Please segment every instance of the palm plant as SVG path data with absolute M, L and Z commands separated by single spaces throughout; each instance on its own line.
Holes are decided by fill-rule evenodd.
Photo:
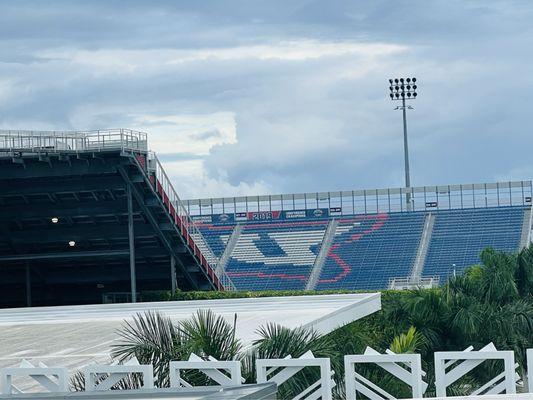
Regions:
M 179 328 L 187 345 L 189 352 L 205 358 L 209 357 L 213 357 L 219 360 L 230 360 L 239 359 L 242 346 L 240 342 L 235 336 L 236 325 L 230 325 L 222 316 L 217 316 L 210 310 L 200 310 L 189 319 L 181 322 Z
M 317 357 L 329 357 L 336 372 L 336 398 L 343 398 L 343 354 L 361 354 L 367 344 L 382 353 L 388 348 L 397 353 L 420 352 L 428 383 L 433 384 L 433 352 L 445 350 L 462 350 L 472 344 L 476 349 L 492 341 L 498 349 L 513 349 L 523 369 L 525 362 L 524 350 L 533 346 L 533 246 L 513 255 L 488 249 L 482 252 L 480 265 L 472 266 L 461 275 L 451 278 L 442 288 L 399 292 L 383 292 L 383 306 L 381 311 L 364 319 L 352 323 L 324 336 L 303 328 L 291 330 L 275 324 L 267 324 L 258 329 L 259 338 L 246 350 L 235 336 L 236 320 L 232 324 L 208 310 L 201 310 L 187 320 L 175 323 L 160 313 L 152 312 L 137 315 L 132 322 L 125 322 L 118 333 L 122 341 L 113 347 L 112 356 L 121 363 L 134 356 L 142 363 L 152 363 L 157 386 L 164 387 L 169 385 L 168 363 L 173 360 L 186 360 L 192 352 L 205 359 L 213 357 L 219 360 L 241 360 L 243 364 L 243 375 L 248 383 L 255 382 L 255 359 L 260 358 L 283 358 L 287 356 L 298 357 L 310 350 Z M 486 368 L 479 368 L 450 387 L 450 392 L 461 396 L 493 374 L 495 366 L 487 362 Z M 304 387 L 318 379 L 316 372 L 302 371 L 280 389 L 281 398 L 293 397 Z M 376 369 L 368 368 L 369 378 L 379 385 L 401 394 L 407 393 L 397 383 Z M 200 374 L 187 374 L 185 379 L 194 384 L 210 384 L 210 380 Z M 82 388 L 83 382 L 78 379 L 77 386 Z M 429 388 L 428 395 L 435 389 Z
M 318 357 L 333 357 L 337 362 L 334 369 L 339 370 L 341 363 L 341 356 L 336 353 L 334 343 L 329 339 L 310 330 L 301 328 L 293 330 L 274 324 L 268 324 L 258 329 L 259 339 L 253 343 L 253 347 L 244 352 L 240 341 L 235 337 L 236 323 L 232 325 L 220 316 L 216 316 L 211 310 L 200 310 L 189 319 L 174 324 L 169 318 L 155 311 L 136 315 L 131 323 L 126 321 L 118 333 L 121 339 L 119 343 L 113 346 L 112 357 L 121 363 L 135 356 L 141 364 L 148 363 L 154 366 L 155 383 L 160 387 L 169 387 L 169 361 L 186 360 L 192 352 L 205 359 L 212 357 L 218 360 L 243 360 L 243 374 L 247 382 L 255 382 L 255 359 L 260 358 L 283 358 L 288 355 L 298 357 L 310 350 Z M 306 371 L 295 376 L 288 385 L 282 389 L 281 393 L 296 395 L 300 390 L 318 379 L 318 374 Z M 184 379 L 195 385 L 208 385 L 212 383 L 205 375 L 192 371 L 184 374 Z M 81 379 L 77 379 L 74 386 L 83 387 Z
M 234 328 L 221 317 L 216 315 L 210 310 L 200 310 L 190 319 L 174 324 L 171 319 L 156 312 L 148 312 L 136 315 L 132 323 L 126 321 L 118 333 L 122 341 L 112 347 L 112 356 L 120 362 L 135 357 L 143 364 L 152 364 L 154 368 L 155 383 L 160 387 L 169 387 L 169 361 L 186 360 L 192 352 L 204 358 L 211 356 L 221 360 L 231 360 L 236 357 L 241 346 L 239 341 L 235 337 Z M 196 376 L 187 376 L 198 384 L 204 384 L 204 378 Z
M 315 357 L 327 357 L 331 358 L 333 370 L 340 371 L 342 363 L 341 356 L 336 348 L 334 343 L 329 336 L 323 336 L 312 330 L 304 328 L 289 329 L 277 324 L 270 323 L 261 327 L 257 331 L 261 338 L 253 342 L 254 346 L 248 356 L 245 365 L 246 373 L 249 377 L 255 369 L 255 358 L 270 359 L 284 358 L 288 356 L 295 358 L 302 356 L 306 352 L 311 351 Z M 296 396 L 308 387 L 321 378 L 318 370 L 302 370 L 286 383 L 278 388 L 278 398 L 292 398 Z
M 412 325 L 407 332 L 399 335 L 394 338 L 390 346 L 391 351 L 397 354 L 411 354 L 415 353 L 421 349 L 424 345 L 425 340 L 423 336 Z

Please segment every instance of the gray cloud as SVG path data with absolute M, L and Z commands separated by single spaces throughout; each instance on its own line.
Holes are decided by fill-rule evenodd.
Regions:
M 57 2 L 29 1 L 0 3 L 0 125 L 4 128 L 53 129 L 89 129 L 120 126 L 181 132 L 172 116 L 229 113 L 235 114 L 236 142 L 221 142 L 200 155 L 170 147 L 162 161 L 201 161 L 202 179 L 211 182 L 203 188 L 179 185 L 185 196 L 205 195 L 206 186 L 216 196 L 233 188 L 269 189 L 279 192 L 332 190 L 403 185 L 401 117 L 387 97 L 387 80 L 390 76 L 413 74 L 420 79 L 420 95 L 409 112 L 409 126 L 413 184 L 426 185 L 503 179 L 529 179 L 533 166 L 528 153 L 532 143 L 529 113 L 533 98 L 531 73 L 533 29 L 533 4 L 521 1 L 332 1 L 267 1 L 125 1 Z M 397 46 L 402 50 L 373 55 L 355 51 L 335 52 L 318 57 L 284 58 L 282 52 L 301 52 L 300 44 L 310 43 L 318 54 L 336 46 Z M 196 140 L 216 139 L 220 131 L 201 128 L 190 137 Z M 138 122 L 141 115 L 160 117 L 156 122 Z M 194 60 L 173 62 L 184 54 L 196 54 Z M 199 57 L 196 51 L 226 51 Z
M 220 131 L 218 130 L 211 130 L 209 131 L 201 132 L 194 135 L 194 138 L 198 140 L 203 140 L 215 138 L 220 138 L 222 135 Z

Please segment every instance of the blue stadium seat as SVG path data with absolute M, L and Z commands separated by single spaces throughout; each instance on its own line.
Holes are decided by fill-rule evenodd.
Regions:
M 228 223 L 222 224 L 216 224 L 196 223 L 200 231 L 211 249 L 216 256 L 217 257 L 221 257 L 227 244 L 228 240 L 232 233 L 235 227 L 235 224 Z
M 252 223 L 246 224 L 228 262 L 226 270 L 238 289 L 245 290 L 304 290 L 312 268 L 320 248 L 328 222 L 326 218 L 309 220 L 294 222 L 284 221 Z
M 419 247 L 426 217 L 430 211 L 417 211 L 336 217 L 338 224 L 332 244 L 328 252 L 316 289 L 373 290 L 388 288 L 390 278 L 405 278 L 409 276 Z M 329 222 L 329 218 L 306 217 L 297 221 L 283 219 L 260 222 L 241 222 L 243 229 L 225 269 L 238 290 L 300 290 L 305 288 Z M 422 276 L 427 277 L 440 276 L 440 282 L 444 283 L 456 264 L 457 273 L 462 272 L 466 267 L 478 263 L 480 252 L 487 247 L 513 252 L 519 249 L 526 206 L 509 206 L 505 207 L 432 211 L 435 218 Z M 207 242 L 217 257 L 221 257 L 236 223 L 200 223 L 199 227 Z
M 425 213 L 420 212 L 396 213 L 353 216 L 340 219 L 335 234 L 335 238 L 329 252 L 317 285 L 317 290 L 342 289 L 356 290 L 361 289 L 369 290 L 386 288 L 390 278 L 399 277 L 408 277 L 417 251 L 424 225 Z
M 453 263 L 458 273 L 463 272 L 466 267 L 479 263 L 479 256 L 482 250 L 489 247 L 514 253 L 519 248 L 524 218 L 524 213 L 527 207 L 519 206 L 438 211 L 434 213 L 436 218 L 423 272 L 423 276 L 429 277 L 434 276 L 440 276 L 440 282 L 444 283 L 449 275 L 453 273 Z

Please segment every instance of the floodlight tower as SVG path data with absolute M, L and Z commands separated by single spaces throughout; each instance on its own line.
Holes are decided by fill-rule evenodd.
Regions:
M 406 109 L 413 109 L 410 105 L 406 105 L 406 100 L 415 99 L 417 96 L 417 91 L 416 78 L 396 78 L 394 79 L 389 79 L 390 87 L 390 98 L 394 101 L 402 101 L 402 105 L 395 108 L 395 110 L 402 110 L 403 114 L 404 151 L 405 173 L 405 184 L 406 188 L 410 188 L 409 156 L 408 151 L 407 125 L 406 116 Z M 412 210 L 411 194 L 407 191 L 406 196 L 406 204 L 407 210 Z

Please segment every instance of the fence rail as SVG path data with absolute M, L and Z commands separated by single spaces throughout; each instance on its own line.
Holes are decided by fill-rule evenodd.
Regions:
M 177 222 L 187 240 L 192 240 L 187 244 L 191 245 L 195 253 L 200 259 L 201 263 L 206 267 L 209 275 L 213 278 L 216 276 L 217 280 L 221 283 L 225 290 L 235 290 L 235 286 L 231 280 L 224 272 L 216 268 L 218 259 L 210 247 L 195 223 L 192 219 L 185 205 L 181 200 L 168 177 L 155 153 L 149 151 L 148 156 L 148 163 L 149 169 L 155 173 L 155 177 L 157 184 L 156 190 L 162 192 L 163 196 L 163 201 L 169 208 L 169 213 L 177 215 Z
M 470 208 L 481 208 L 518 205 L 532 205 L 532 181 L 511 181 L 509 182 L 485 183 L 381 189 L 306 193 L 198 199 L 183 200 L 189 213 L 194 216 L 215 214 L 270 211 L 310 210 L 315 209 L 329 209 L 332 216 L 409 211 L 405 203 L 406 193 L 411 193 L 412 211 L 427 211 Z
M 30 152 L 43 153 L 67 152 L 71 151 L 76 153 L 109 150 L 132 150 L 142 152 L 148 152 L 147 133 L 126 129 L 109 129 L 107 130 L 83 131 L 70 132 L 72 131 L 39 131 L 17 130 L 0 130 L 0 153 Z

